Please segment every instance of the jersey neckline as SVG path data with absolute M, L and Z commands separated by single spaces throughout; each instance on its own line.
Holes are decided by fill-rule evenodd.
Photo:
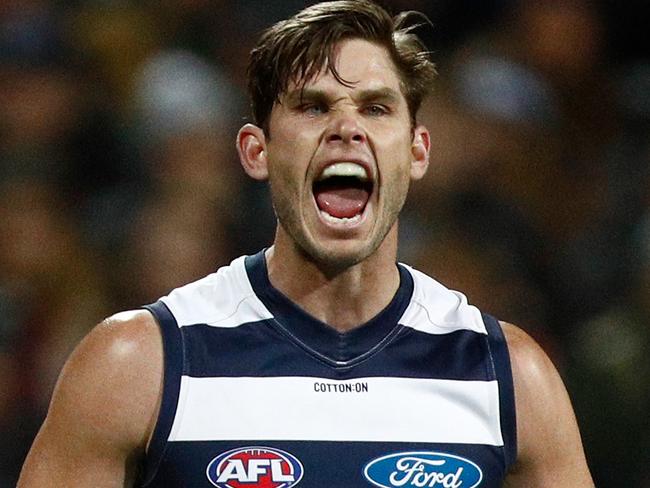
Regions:
M 269 279 L 264 249 L 256 254 L 245 257 L 245 266 L 248 278 L 255 293 L 273 316 L 272 323 L 294 341 L 320 359 L 336 367 L 348 367 L 365 359 L 391 341 L 401 329 L 399 321 L 407 307 L 413 294 L 414 284 L 412 276 L 405 267 L 397 263 L 400 281 L 397 291 L 389 304 L 372 319 L 347 332 L 339 332 L 332 327 L 309 314 L 272 285 Z

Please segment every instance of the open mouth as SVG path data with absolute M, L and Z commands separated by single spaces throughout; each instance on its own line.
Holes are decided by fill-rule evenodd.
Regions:
M 334 222 L 356 221 L 360 219 L 372 193 L 373 185 L 366 170 L 362 165 L 351 162 L 339 162 L 327 166 L 312 186 L 314 197 L 321 214 L 326 220 Z

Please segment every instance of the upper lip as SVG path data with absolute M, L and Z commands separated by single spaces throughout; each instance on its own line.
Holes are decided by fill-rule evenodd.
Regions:
M 318 164 L 316 168 L 315 176 L 314 180 L 317 181 L 320 176 L 327 167 L 337 163 L 348 162 L 357 164 L 361 166 L 365 169 L 368 179 L 368 181 L 374 182 L 375 176 L 373 165 L 364 159 L 359 158 L 355 157 L 347 157 L 343 156 L 340 157 L 328 159 Z

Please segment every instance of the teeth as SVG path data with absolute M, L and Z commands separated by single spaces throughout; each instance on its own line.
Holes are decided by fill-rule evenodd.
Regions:
M 333 223 L 341 224 L 350 223 L 354 223 L 358 222 L 361 218 L 361 214 L 358 214 L 353 217 L 349 218 L 338 218 L 331 215 L 326 212 L 321 210 L 320 212 L 326 221 Z
M 357 163 L 349 162 L 340 162 L 327 166 L 324 170 L 319 179 L 320 180 L 335 176 L 352 177 L 356 177 L 363 181 L 368 179 L 365 168 Z

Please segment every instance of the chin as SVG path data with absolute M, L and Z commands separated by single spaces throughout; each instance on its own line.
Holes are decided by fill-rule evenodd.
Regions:
M 321 267 L 339 271 L 349 268 L 363 261 L 371 255 L 375 251 L 377 246 L 371 246 L 366 243 L 362 244 L 344 243 L 336 243 L 330 246 L 325 246 L 321 244 L 315 244 L 303 246 L 302 250 L 311 260 Z

